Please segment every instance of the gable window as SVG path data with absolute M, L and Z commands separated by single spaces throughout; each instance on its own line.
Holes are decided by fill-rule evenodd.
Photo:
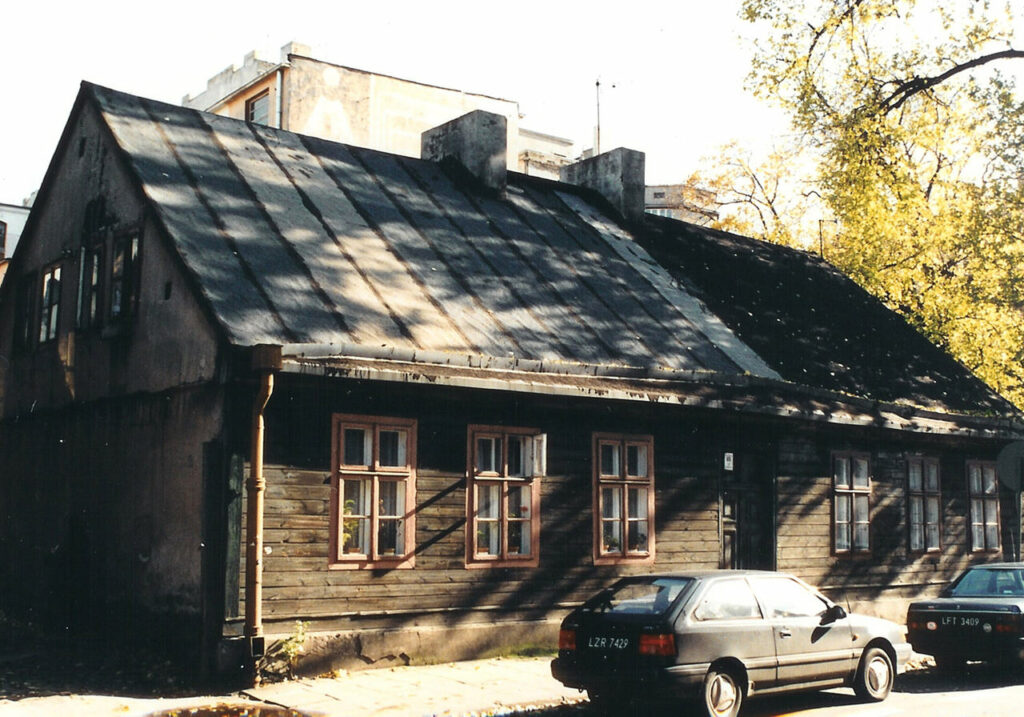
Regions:
M 112 260 L 109 292 L 108 315 L 111 321 L 126 320 L 132 315 L 138 297 L 139 269 L 139 235 L 134 233 L 119 237 L 115 240 Z
M 39 338 L 41 344 L 55 339 L 57 335 L 61 288 L 61 266 L 53 266 L 43 273 L 41 288 Z
M 540 508 L 540 479 L 546 472 L 546 436 L 535 429 L 485 426 L 470 426 L 467 504 L 470 523 L 467 532 L 467 567 L 535 567 L 539 564 Z
M 99 248 L 88 249 L 83 247 L 81 251 L 81 261 L 79 269 L 78 320 L 78 328 L 83 330 L 97 326 L 99 322 L 100 278 L 101 272 L 101 258 L 102 254 Z
M 612 564 L 620 562 L 651 562 L 654 558 L 654 471 L 653 438 L 649 436 L 595 434 L 593 441 L 594 484 L 595 502 L 594 557 L 596 564 Z
M 969 461 L 967 465 L 968 487 L 970 506 L 971 546 L 973 551 L 999 551 L 1000 544 L 999 488 L 995 462 Z
M 920 457 L 910 457 L 907 464 L 908 518 L 910 533 L 910 550 L 916 552 L 926 552 L 940 550 L 940 488 L 939 465 L 937 459 Z
M 333 422 L 333 450 L 331 536 L 331 567 L 346 568 L 412 567 L 415 534 L 414 517 L 415 495 L 415 457 L 417 424 L 415 420 L 372 416 L 336 415 Z
M 268 124 L 270 104 L 269 99 L 269 89 L 264 91 L 247 100 L 245 106 L 245 116 L 247 122 L 265 125 Z
M 833 497 L 834 549 L 837 554 L 870 553 L 870 506 L 871 484 L 869 459 L 866 455 L 851 453 L 835 453 L 833 457 Z

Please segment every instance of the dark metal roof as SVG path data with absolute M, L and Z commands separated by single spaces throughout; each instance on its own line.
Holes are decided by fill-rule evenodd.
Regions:
M 877 401 L 904 404 L 947 413 L 1020 416 L 1016 409 L 946 352 L 925 338 L 911 325 L 825 261 L 807 252 L 651 215 L 636 239 L 712 310 L 787 381 Z
M 489 192 L 436 163 L 338 144 L 157 102 L 85 84 L 144 191 L 231 343 L 244 346 L 265 343 L 349 344 L 528 359 L 778 376 L 758 356 L 678 285 L 595 201 L 571 187 L 512 174 L 503 197 Z

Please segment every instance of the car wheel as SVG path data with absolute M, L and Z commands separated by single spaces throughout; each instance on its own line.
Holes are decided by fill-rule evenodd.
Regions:
M 743 686 L 741 681 L 734 672 L 726 668 L 712 666 L 706 675 L 704 682 L 703 696 L 706 713 L 709 717 L 737 717 L 743 700 Z
M 888 696 L 892 688 L 894 679 L 894 671 L 892 661 L 884 649 L 877 647 L 871 647 L 864 651 L 855 678 L 854 689 L 857 696 L 864 700 L 873 701 L 882 701 Z

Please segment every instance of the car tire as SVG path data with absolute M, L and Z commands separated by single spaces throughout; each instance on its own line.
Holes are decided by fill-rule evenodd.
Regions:
M 880 702 L 887 698 L 893 686 L 895 674 L 892 661 L 888 653 L 880 647 L 868 647 L 863 654 L 855 677 L 854 690 L 859 698 L 866 701 Z
M 703 690 L 703 702 L 705 713 L 710 717 L 736 717 L 741 707 L 744 696 L 743 682 L 734 671 L 724 667 L 712 666 L 705 675 Z

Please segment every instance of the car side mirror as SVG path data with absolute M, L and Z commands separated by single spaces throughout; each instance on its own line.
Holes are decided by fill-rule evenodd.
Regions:
M 847 617 L 847 613 L 843 607 L 833 603 L 825 612 L 822 617 L 821 624 L 829 624 L 843 619 Z

